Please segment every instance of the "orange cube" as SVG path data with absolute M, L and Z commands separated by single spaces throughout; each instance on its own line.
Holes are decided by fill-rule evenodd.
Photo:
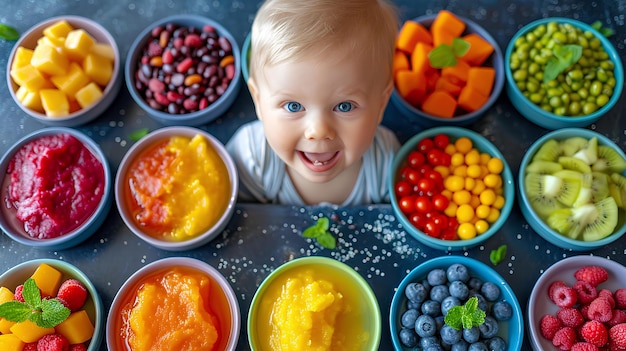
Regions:
M 469 49 L 467 53 L 461 57 L 461 59 L 473 66 L 481 66 L 494 51 L 494 47 L 488 42 L 477 34 L 473 33 L 462 37 L 463 40 L 467 41 L 470 45 Z
M 424 74 L 410 70 L 402 70 L 397 72 L 396 79 L 396 88 L 398 89 L 398 93 L 410 104 L 416 107 L 420 104 L 426 92 L 426 80 Z
M 436 116 L 444 118 L 449 118 L 453 117 L 456 110 L 457 102 L 454 97 L 447 92 L 440 90 L 436 90 L 429 95 L 425 98 L 422 104 L 422 110 L 426 113 Z

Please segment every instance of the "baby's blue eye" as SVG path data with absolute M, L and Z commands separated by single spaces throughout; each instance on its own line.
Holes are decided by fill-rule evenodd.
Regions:
M 298 112 L 302 110 L 302 105 L 299 103 L 294 101 L 290 101 L 285 104 L 285 108 L 290 112 Z
M 337 110 L 341 112 L 347 112 L 351 111 L 354 107 L 354 106 L 352 103 L 343 101 L 345 102 L 340 102 L 336 107 Z

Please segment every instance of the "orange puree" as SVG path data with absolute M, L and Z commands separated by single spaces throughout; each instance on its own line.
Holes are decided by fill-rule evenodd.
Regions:
M 212 350 L 218 339 L 218 332 L 219 324 L 217 318 L 207 309 L 211 282 L 208 277 L 198 272 L 173 269 L 163 273 L 153 276 L 142 284 L 138 290 L 135 299 L 129 301 L 122 312 L 124 319 L 127 345 L 131 351 L 165 351 L 174 350 L 181 351 Z
M 225 165 L 219 155 L 202 135 L 197 135 L 192 138 L 184 137 L 173 137 L 164 142 L 157 144 L 137 157 L 132 164 L 128 173 L 128 183 L 130 190 L 130 200 L 135 219 L 150 235 L 167 240 L 178 241 L 189 239 L 208 229 L 217 222 L 228 204 L 230 193 L 230 179 Z

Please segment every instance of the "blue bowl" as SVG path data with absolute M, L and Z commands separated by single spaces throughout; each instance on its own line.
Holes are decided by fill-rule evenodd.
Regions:
M 512 209 L 515 195 L 514 179 L 510 168 L 505 158 L 495 145 L 494 145 L 481 135 L 471 130 L 462 127 L 449 126 L 431 128 L 417 134 L 411 138 L 403 145 L 395 156 L 392 164 L 388 185 L 393 210 L 406 231 L 421 243 L 433 248 L 447 251 L 464 250 L 479 245 L 494 235 L 505 223 Z M 494 157 L 500 158 L 503 162 L 504 168 L 501 174 L 503 182 L 503 195 L 505 199 L 505 204 L 501 210 L 499 218 L 482 234 L 468 240 L 443 240 L 429 236 L 416 228 L 399 208 L 398 199 L 395 193 L 395 185 L 398 180 L 401 169 L 406 163 L 406 159 L 410 152 L 416 149 L 418 142 L 425 138 L 431 138 L 438 134 L 447 134 L 452 141 L 464 136 L 471 139 L 475 148 Z
M 0 213 L 0 227 L 10 238 L 19 243 L 33 248 L 51 250 L 60 250 L 78 245 L 95 233 L 105 220 L 108 214 L 112 204 L 113 179 L 107 158 L 97 143 L 83 133 L 73 128 L 59 127 L 48 127 L 29 134 L 18 141 L 6 152 L 0 161 L 0 174 L 3 180 L 3 185 L 0 192 L 6 196 L 9 182 L 6 176 L 8 167 L 11 160 L 24 145 L 32 141 L 45 136 L 60 134 L 70 134 L 83 143 L 102 164 L 104 171 L 104 191 L 100 202 L 93 214 L 74 230 L 58 237 L 49 239 L 36 239 L 27 234 L 22 223 L 15 216 L 15 210 L 2 206 Z
M 557 232 L 549 227 L 537 214 L 532 207 L 526 195 L 526 191 L 524 182 L 524 178 L 528 164 L 531 162 L 534 155 L 545 142 L 551 139 L 562 140 L 572 137 L 583 137 L 589 139 L 595 136 L 598 140 L 598 145 L 605 145 L 609 146 L 624 158 L 626 159 L 625 153 L 613 142 L 605 136 L 597 132 L 582 128 L 566 128 L 549 132 L 538 139 L 528 148 L 521 162 L 518 176 L 519 204 L 522 214 L 533 230 L 547 241 L 561 248 L 570 250 L 581 251 L 588 251 L 608 245 L 622 237 L 626 231 L 626 219 L 624 215 L 624 211 L 620 210 L 620 218 L 613 234 L 596 241 L 585 241 L 572 239 Z
M 504 73 L 503 54 L 497 42 L 486 30 L 476 23 L 466 18 L 457 15 L 466 25 L 466 31 L 461 35 L 466 35 L 472 33 L 476 33 L 492 45 L 494 50 L 490 57 L 484 62 L 483 66 L 493 67 L 496 71 L 494 84 L 489 98 L 482 107 L 475 111 L 450 118 L 444 118 L 428 114 L 413 106 L 404 100 L 400 95 L 395 87 L 394 88 L 391 96 L 391 100 L 403 115 L 418 124 L 424 127 L 445 126 L 466 126 L 476 122 L 495 102 L 498 98 L 504 86 Z M 430 28 L 437 15 L 427 15 L 418 17 L 412 20 L 425 26 L 426 28 Z
M 242 60 L 242 71 L 244 83 L 245 84 L 247 83 L 249 76 L 249 66 L 250 54 L 251 36 L 252 35 L 248 34 L 245 39 L 242 46 L 241 56 Z
M 480 261 L 464 256 L 455 256 L 453 255 L 434 258 L 422 263 L 411 271 L 403 278 L 394 295 L 391 303 L 389 320 L 392 340 L 395 350 L 414 350 L 414 348 L 407 348 L 400 342 L 399 335 L 401 328 L 401 317 L 407 308 L 407 299 L 404 292 L 406 288 L 410 283 L 419 282 L 425 279 L 430 271 L 437 268 L 445 269 L 451 265 L 456 263 L 461 264 L 467 267 L 471 277 L 477 277 L 483 280 L 492 282 L 499 286 L 501 290 L 501 295 L 500 300 L 505 300 L 510 304 L 513 310 L 513 315 L 511 319 L 506 322 L 506 328 L 501 328 L 499 334 L 507 343 L 507 351 L 521 350 L 524 337 L 524 320 L 520 305 L 514 292 L 509 285 L 506 280 L 490 267 Z
M 570 127 L 585 127 L 595 122 L 612 109 L 620 98 L 623 87 L 623 82 L 624 72 L 620 56 L 610 41 L 597 31 L 590 26 L 582 22 L 567 18 L 552 17 L 540 19 L 532 22 L 523 27 L 513 36 L 508 45 L 505 52 L 504 62 L 506 78 L 506 92 L 511 102 L 520 114 L 530 121 L 541 127 L 551 130 Z M 566 23 L 590 32 L 599 39 L 603 47 L 615 65 L 614 72 L 616 83 L 613 93 L 608 103 L 591 114 L 579 116 L 559 116 L 540 108 L 523 95 L 521 91 L 516 84 L 510 68 L 510 60 L 513 53 L 516 40 L 539 25 L 546 24 L 550 22 Z
M 241 84 L 241 61 L 240 50 L 237 42 L 229 31 L 219 23 L 203 16 L 185 14 L 187 15 L 173 15 L 154 22 L 142 31 L 131 44 L 124 69 L 125 78 L 127 87 L 134 101 L 151 117 L 164 125 L 196 126 L 208 123 L 218 118 L 228 110 L 236 100 Z M 152 108 L 144 99 L 135 87 L 135 75 L 137 64 L 141 58 L 143 49 L 150 40 L 152 29 L 158 26 L 163 26 L 169 23 L 174 23 L 182 26 L 202 28 L 206 25 L 212 26 L 220 36 L 229 40 L 234 58 L 235 70 L 234 76 L 223 95 L 205 109 L 185 114 L 172 114 Z

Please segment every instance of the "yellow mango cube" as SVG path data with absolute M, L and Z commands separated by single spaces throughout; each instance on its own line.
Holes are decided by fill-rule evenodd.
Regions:
M 90 83 L 90 79 L 84 73 L 80 65 L 72 61 L 69 66 L 67 74 L 63 75 L 53 76 L 50 79 L 53 84 L 60 90 L 63 91 L 70 100 L 74 100 L 76 92 L 85 86 Z
M 66 37 L 64 45 L 65 50 L 70 60 L 81 61 L 85 58 L 86 55 L 90 52 L 91 48 L 96 42 L 92 36 L 82 29 L 76 29 L 69 32 Z
M 94 326 L 85 310 L 79 310 L 81 311 L 74 312 L 64 321 L 55 327 L 56 332 L 67 338 L 70 344 L 76 344 L 86 342 L 92 338 L 94 331 Z
M 9 289 L 5 287 L 0 287 L 0 304 L 4 303 L 5 302 L 11 301 L 14 299 L 14 295 L 12 291 Z
M 23 105 L 29 109 L 42 113 L 44 112 L 40 97 L 39 92 L 34 92 L 30 91 L 24 87 L 19 87 L 15 94 L 17 98 Z
M 19 46 L 16 50 L 14 56 L 13 61 L 11 65 L 11 70 L 28 65 L 29 65 L 33 55 L 33 50 L 31 49 L 26 48 L 22 46 Z
M 24 87 L 30 91 L 37 91 L 49 85 L 50 83 L 44 75 L 40 71 L 30 64 L 24 66 L 13 69 L 10 72 L 11 77 L 16 84 L 22 87 Z
M 66 73 L 69 63 L 68 58 L 54 46 L 44 44 L 36 45 L 31 61 L 31 65 L 42 72 L 51 75 L 62 75 Z
M 35 280 L 36 284 L 42 292 L 43 296 L 56 296 L 59 287 L 61 282 L 62 273 L 53 267 L 47 264 L 44 263 L 40 264 L 31 277 Z M 49 92 L 53 90 L 63 95 L 65 94 L 58 90 L 50 89 L 45 89 L 40 92 L 41 95 L 45 91 L 47 95 L 51 95 L 47 98 L 54 98 L 56 93 Z M 42 104 L 43 102 L 43 95 L 42 97 Z
M 47 117 L 63 117 L 68 115 L 70 110 L 69 100 L 63 91 L 56 89 L 43 89 L 39 92 L 43 108 Z M 58 288 L 58 284 L 54 291 L 55 293 Z M 50 296 L 54 296 L 54 294 L 50 294 Z M 39 282 L 37 285 L 39 286 Z
M 115 59 L 115 54 L 112 46 L 104 43 L 95 43 L 92 47 L 90 51 L 90 52 L 95 54 L 106 58 L 112 61 L 112 63 Z
M 0 318 L 0 334 L 11 334 L 10 328 L 17 322 L 10 321 L 3 318 Z
M 64 43 L 65 39 L 64 37 L 56 38 L 50 38 L 45 36 L 40 38 L 37 41 L 37 45 L 47 45 L 55 47 L 60 53 L 64 53 Z
M 24 342 L 14 335 L 12 334 L 8 334 L 4 335 L 0 335 L 0 350 L 5 351 L 20 351 L 22 350 L 24 346 Z
M 13 334 L 22 341 L 26 343 L 30 343 L 34 342 L 38 340 L 45 335 L 52 334 L 55 332 L 55 328 L 43 328 L 38 326 L 33 322 L 29 320 L 25 320 L 27 321 L 15 323 L 10 329 Z
M 85 108 L 100 100 L 103 96 L 103 92 L 99 86 L 93 82 L 91 82 L 81 89 L 75 94 L 75 98 L 79 105 L 83 108 Z
M 0 287 L 0 304 L 13 300 L 14 296 L 13 292 L 9 289 L 5 287 Z M 4 318 L 0 318 L 0 334 L 6 334 L 10 333 L 10 328 L 16 322 L 9 321 Z M 0 347 L 0 350 L 4 350 L 4 348 Z
M 92 79 L 95 82 L 104 88 L 108 84 L 113 72 L 113 62 L 105 57 L 92 53 L 88 53 L 83 62 L 83 69 L 86 75 Z
M 65 20 L 61 20 L 47 27 L 43 31 L 43 35 L 53 40 L 56 38 L 63 38 L 67 37 L 68 33 L 75 29 L 70 23 Z

